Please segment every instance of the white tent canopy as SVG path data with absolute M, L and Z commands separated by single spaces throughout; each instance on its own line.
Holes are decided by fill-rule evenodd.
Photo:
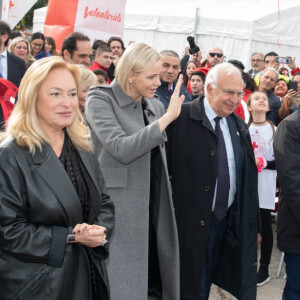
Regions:
M 300 28 L 299 24 L 300 6 L 300 0 L 216 0 L 212 1 L 204 0 L 154 0 L 150 1 L 134 0 L 127 0 L 126 5 L 124 27 L 124 38 L 125 44 L 132 40 L 145 42 L 159 51 L 166 49 L 176 50 L 181 56 L 187 44 L 186 37 L 193 34 L 196 21 L 195 39 L 196 43 L 200 47 L 204 58 L 212 46 L 218 46 L 222 48 L 227 59 L 240 59 L 248 68 L 250 64 L 250 56 L 252 52 L 261 52 L 265 54 L 270 51 L 275 51 L 281 56 L 300 56 Z M 34 20 L 34 31 L 42 30 L 46 7 L 35 11 Z M 199 18 L 197 23 L 196 13 L 199 8 Z M 37 27 L 39 18 L 40 27 Z

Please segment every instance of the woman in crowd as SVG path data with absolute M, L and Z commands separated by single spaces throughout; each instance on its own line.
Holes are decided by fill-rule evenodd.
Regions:
M 285 79 L 281 77 L 277 82 L 277 83 L 274 89 L 274 93 L 280 98 L 281 102 L 281 106 L 278 111 L 278 115 L 280 120 L 282 120 L 290 114 L 298 110 L 298 108 L 295 104 L 294 98 L 296 97 L 297 93 L 297 92 L 291 89 L 289 89 L 289 86 Z
M 51 55 L 45 48 L 45 38 L 43 34 L 39 32 L 33 33 L 31 39 L 32 57 L 33 55 L 35 59 L 38 60 L 45 57 L 51 56 Z
M 30 44 L 28 40 L 21 37 L 16 37 L 18 38 L 13 39 L 9 45 L 8 50 L 10 52 L 24 60 L 26 64 L 27 69 L 35 60 L 31 54 L 31 49 Z
M 114 222 L 113 204 L 106 193 L 103 179 L 96 159 L 92 153 L 92 147 L 89 132 L 79 111 L 77 94 L 80 78 L 78 68 L 71 64 L 66 63 L 60 58 L 51 58 L 37 61 L 28 69 L 20 85 L 18 101 L 9 121 L 7 130 L 4 134 L 4 139 L 0 145 L 0 198 L 0 294 L 2 300 L 15 299 L 65 299 L 69 300 L 78 299 L 109 299 L 108 280 L 106 272 L 105 260 L 108 256 L 108 245 Z
M 178 241 L 175 217 L 171 196 L 171 190 L 167 168 L 164 144 L 166 140 L 165 128 L 179 116 L 184 96 L 179 97 L 179 93 L 182 82 L 182 76 L 180 76 L 166 113 L 163 106 L 154 93 L 160 84 L 159 76 L 161 69 L 160 55 L 152 48 L 142 43 L 134 43 L 127 48 L 117 64 L 115 79 L 110 86 L 92 88 L 88 95 L 85 110 L 87 120 L 91 128 L 95 151 L 98 156 L 108 190 L 115 204 L 116 212 L 116 223 L 115 230 L 111 243 L 111 258 L 108 265 L 112 300 L 130 299 L 135 300 L 148 299 L 179 300 L 179 256 Z
M 94 73 L 94 72 L 90 70 L 84 65 L 77 65 L 80 71 L 80 88 L 78 96 L 79 102 L 79 108 L 82 113 L 84 112 L 84 108 L 87 94 L 91 86 L 97 85 L 97 77 Z
M 290 75 L 288 69 L 284 67 L 280 67 L 282 68 L 279 68 L 278 72 L 279 74 L 284 76 L 288 78 L 289 78 Z
M 190 80 L 191 73 L 196 69 L 199 67 L 195 61 L 189 61 L 186 65 L 182 73 L 183 75 L 183 84 L 187 87 L 187 91 L 188 89 L 189 93 L 191 93 Z
M 266 120 L 266 114 L 269 110 L 269 104 L 267 94 L 260 92 L 254 92 L 248 99 L 248 109 L 250 113 L 249 130 L 252 142 L 258 170 L 258 189 L 260 209 L 261 227 L 261 232 L 262 242 L 260 248 L 261 253 L 260 264 L 257 279 L 257 285 L 259 286 L 264 284 L 270 280 L 269 271 L 269 267 L 273 245 L 273 235 L 271 217 L 271 210 L 274 210 L 275 206 L 276 180 L 275 160 L 274 156 L 273 143 L 275 132 L 275 128 L 272 122 Z
M 45 50 L 49 52 L 52 56 L 58 56 L 60 55 L 59 51 L 56 50 L 56 44 L 55 40 L 51 37 L 46 37 L 45 40 Z

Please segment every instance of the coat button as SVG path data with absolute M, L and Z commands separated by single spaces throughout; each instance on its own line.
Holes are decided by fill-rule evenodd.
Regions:
M 215 154 L 215 150 L 211 150 L 210 153 L 211 156 L 215 156 L 216 152 Z
M 210 186 L 205 186 L 205 189 L 203 189 L 207 192 L 208 192 L 210 188 L 208 187 Z
M 200 222 L 200 226 L 205 226 L 205 223 L 202 219 Z
M 252 196 L 255 194 L 252 192 L 249 193 L 251 197 Z

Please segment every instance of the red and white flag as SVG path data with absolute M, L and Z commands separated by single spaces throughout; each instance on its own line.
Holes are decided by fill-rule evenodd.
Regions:
M 106 40 L 112 36 L 123 37 L 123 30 L 126 0 L 49 0 L 47 13 L 44 28 L 44 32 L 45 36 L 50 36 L 54 38 L 58 49 L 61 49 L 62 42 L 66 36 L 75 31 L 85 33 L 93 41 L 96 39 Z
M 7 21 L 10 25 L 13 29 L 16 25 L 24 16 L 31 8 L 37 1 L 38 0 L 3 0 L 2 3 L 2 20 L 3 20 Z

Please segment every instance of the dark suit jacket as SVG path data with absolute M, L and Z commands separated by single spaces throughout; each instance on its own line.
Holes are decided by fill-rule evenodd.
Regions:
M 44 144 L 42 152 L 37 149 L 34 156 L 25 148 L 19 146 L 13 140 L 4 142 L 0 148 L 0 291 L 1 299 L 29 299 L 33 300 L 46 299 L 91 299 L 90 282 L 89 274 L 92 261 L 95 274 L 99 274 L 104 299 L 109 300 L 108 281 L 104 259 L 108 257 L 108 244 L 103 247 L 89 248 L 76 243 L 66 245 L 67 234 L 72 232 L 72 228 L 77 224 L 82 223 L 82 209 L 78 195 L 66 171 L 50 146 Z M 103 178 L 99 170 L 97 159 L 90 153 L 79 151 L 80 156 L 98 191 L 99 197 L 100 213 L 89 218 L 88 223 L 101 225 L 107 227 L 107 238 L 109 241 L 114 221 L 114 214 L 113 205 L 105 190 Z
M 18 87 L 19 87 L 21 81 L 26 71 L 26 66 L 25 61 L 20 58 L 9 52 L 7 52 L 7 80 L 11 81 L 12 82 Z
M 187 104 L 183 105 L 180 117 L 170 125 L 167 131 L 168 136 L 167 151 L 171 181 L 173 189 L 173 198 L 178 229 L 180 249 L 181 285 L 181 297 L 190 300 L 198 299 L 200 292 L 202 273 L 206 255 L 206 247 L 209 231 L 218 165 L 217 137 L 205 113 L 203 103 L 204 95 Z M 245 123 L 234 114 L 230 114 L 227 119 L 231 135 L 235 156 L 237 175 L 237 189 L 234 202 L 227 214 L 227 230 L 225 243 L 219 271 L 214 282 L 234 295 L 240 300 L 256 299 L 256 292 L 257 232 L 258 195 L 257 190 L 257 171 L 249 134 Z

